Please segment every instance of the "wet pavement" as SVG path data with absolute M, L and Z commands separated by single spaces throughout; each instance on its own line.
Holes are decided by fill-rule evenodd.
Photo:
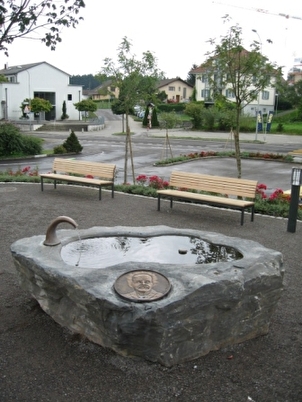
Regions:
M 130 118 L 130 126 L 131 132 L 135 177 L 141 174 L 152 175 L 157 175 L 168 181 L 172 170 L 179 170 L 224 176 L 237 177 L 237 167 L 235 158 L 209 158 L 194 160 L 184 163 L 161 167 L 155 166 L 156 162 L 170 156 L 177 156 L 202 151 L 234 151 L 234 139 L 230 133 L 221 133 L 199 132 L 188 130 L 169 130 L 168 144 L 165 130 L 154 128 L 148 131 L 142 126 L 141 122 L 137 122 Z M 79 155 L 71 156 L 80 159 L 117 164 L 117 183 L 123 183 L 124 177 L 125 134 L 122 136 L 123 124 L 120 116 L 112 115 L 111 111 L 105 111 L 105 128 L 99 131 L 89 132 L 75 132 L 83 147 L 83 152 Z M 257 180 L 267 185 L 269 193 L 278 188 L 285 190 L 290 189 L 290 184 L 292 167 L 302 168 L 301 163 L 282 163 L 271 160 L 262 160 L 242 159 L 242 178 Z M 266 152 L 286 154 L 291 151 L 302 148 L 302 136 L 255 133 L 241 133 L 240 138 L 241 151 Z M 30 165 L 32 168 L 37 167 L 41 173 L 51 170 L 53 157 L 21 160 L 13 163 L 7 162 L 1 162 L 0 169 L 5 170 L 8 166 L 14 169 Z M 43 149 L 51 149 L 55 146 L 63 143 L 69 134 L 68 132 L 43 132 L 35 131 L 33 135 L 44 138 Z M 128 172 L 127 181 L 132 182 L 130 158 L 127 167 Z

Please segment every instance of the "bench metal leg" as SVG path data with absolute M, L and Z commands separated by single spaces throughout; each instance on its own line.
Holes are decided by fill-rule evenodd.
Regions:
M 174 207 L 173 206 L 173 199 L 171 196 L 170 201 L 170 208 Z
M 157 210 L 160 211 L 160 196 L 158 193 L 158 200 L 157 205 L 158 203 L 157 207 Z
M 43 184 L 43 177 L 41 177 L 41 191 L 45 190 L 44 189 Z
M 251 220 L 253 223 L 254 219 L 254 206 L 252 206 L 251 215 Z
M 101 194 L 102 186 L 100 186 L 99 189 L 99 200 L 101 200 Z
M 244 209 L 242 209 L 241 214 L 241 225 L 243 225 L 244 221 Z
M 114 198 L 114 185 L 113 183 L 111 187 L 112 191 L 112 198 Z
M 54 189 L 56 189 L 56 187 L 57 183 L 55 179 L 54 180 Z

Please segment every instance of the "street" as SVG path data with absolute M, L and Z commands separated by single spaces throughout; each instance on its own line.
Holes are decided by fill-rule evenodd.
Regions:
M 195 160 L 186 163 L 162 167 L 153 166 L 155 162 L 171 156 L 170 149 L 174 157 L 200 151 L 229 151 L 234 150 L 233 138 L 228 133 L 213 133 L 173 130 L 169 131 L 170 148 L 167 144 L 164 130 L 153 129 L 148 132 L 142 127 L 141 122 L 136 122 L 131 119 L 130 125 L 134 163 L 135 177 L 140 174 L 157 175 L 168 181 L 171 170 L 175 169 L 208 174 L 237 177 L 236 159 L 232 158 L 211 158 Z M 71 157 L 79 159 L 117 164 L 117 183 L 122 183 L 124 178 L 125 135 L 121 134 L 123 126 L 121 116 L 113 115 L 110 110 L 99 110 L 97 114 L 105 116 L 105 128 L 99 131 L 85 132 L 75 132 L 83 148 L 83 153 Z M 248 179 L 256 179 L 261 183 L 266 184 L 272 191 L 277 188 L 285 190 L 290 188 L 291 168 L 296 164 L 260 160 L 242 159 L 242 177 Z M 302 137 L 296 136 L 277 135 L 257 133 L 258 143 L 254 142 L 255 134 L 240 134 L 242 152 L 249 151 L 266 153 L 281 153 L 285 154 L 295 149 L 302 147 Z M 37 167 L 40 173 L 51 171 L 53 157 L 42 157 L 10 162 L 0 162 L 0 171 L 10 168 L 14 170 L 30 165 L 32 169 Z M 68 132 L 41 132 L 31 134 L 44 139 L 43 148 L 50 149 L 63 143 L 68 136 Z M 128 157 L 128 182 L 132 183 L 130 160 Z

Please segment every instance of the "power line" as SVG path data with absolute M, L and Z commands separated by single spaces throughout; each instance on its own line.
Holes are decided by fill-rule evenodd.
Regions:
M 263 13 L 263 14 L 279 16 L 284 17 L 287 19 L 291 18 L 293 19 L 302 20 L 302 17 L 289 15 L 290 14 L 280 13 L 274 13 L 264 9 L 259 8 L 247 7 L 240 6 L 224 3 L 216 1 L 212 1 L 212 3 L 214 3 L 227 6 L 239 8 L 247 10 L 251 10 L 257 12 Z

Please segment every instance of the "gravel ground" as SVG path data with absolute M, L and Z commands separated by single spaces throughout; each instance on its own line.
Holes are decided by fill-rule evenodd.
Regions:
M 296 233 L 287 233 L 287 220 L 256 215 L 253 224 L 246 215 L 245 225 L 240 227 L 240 217 L 237 212 L 175 203 L 173 211 L 163 202 L 161 213 L 156 210 L 156 200 L 116 193 L 115 198 L 111 199 L 110 192 L 105 191 L 101 203 L 94 189 L 61 186 L 55 191 L 48 185 L 42 193 L 38 184 L 0 184 L 1 227 L 0 246 L 1 256 L 0 283 L 0 402 L 20 401 L 125 402 L 201 401 L 206 402 L 297 402 L 302 401 L 302 275 L 301 267 L 302 251 L 301 243 L 302 223 L 298 221 Z M 83 339 L 56 324 L 39 306 L 33 298 L 19 287 L 10 251 L 10 245 L 17 239 L 45 233 L 49 223 L 58 215 L 67 215 L 76 220 L 81 229 L 93 226 L 136 226 L 165 225 L 173 227 L 205 230 L 258 241 L 266 247 L 283 252 L 285 268 L 284 292 L 272 319 L 268 335 L 216 351 L 195 360 L 169 368 L 139 359 L 126 358 Z

